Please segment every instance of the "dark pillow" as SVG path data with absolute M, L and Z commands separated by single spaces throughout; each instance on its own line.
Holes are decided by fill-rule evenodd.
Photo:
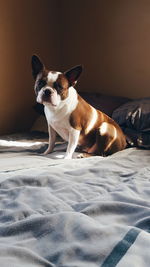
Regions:
M 133 129 L 127 128 L 122 128 L 123 131 L 126 136 L 127 142 L 129 145 L 130 146 L 135 146 L 141 148 L 150 149 L 150 131 L 144 132 L 140 132 Z
M 113 96 L 108 96 L 97 93 L 79 92 L 80 96 L 84 98 L 87 102 L 97 109 L 98 109 L 110 116 L 112 116 L 113 111 L 121 105 L 125 103 L 130 100 L 129 98 Z M 38 104 L 38 102 L 34 107 L 35 110 L 40 114 L 44 115 L 44 109 L 42 104 Z
M 139 99 L 128 102 L 118 108 L 113 112 L 112 116 L 115 121 L 122 127 L 123 131 L 127 138 L 127 141 L 130 146 L 134 146 L 142 148 L 150 149 L 150 98 L 141 98 L 143 99 Z
M 150 130 L 150 98 L 141 98 L 143 99 L 139 99 L 128 102 L 123 105 L 122 105 L 113 112 L 112 116 L 115 121 L 121 126 L 126 127 L 130 129 L 133 129 L 139 132 L 148 131 Z

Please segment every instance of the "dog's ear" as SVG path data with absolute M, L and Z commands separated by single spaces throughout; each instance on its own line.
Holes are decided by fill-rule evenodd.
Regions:
M 78 79 L 81 74 L 83 69 L 82 65 L 77 65 L 79 66 L 76 66 L 69 70 L 64 73 L 64 74 L 68 80 L 69 81 L 69 85 L 72 86 L 74 86 L 76 83 Z
M 44 66 L 42 62 L 38 56 L 34 55 L 33 54 L 31 61 L 32 70 L 32 74 L 35 80 L 37 76 L 41 71 L 43 71 L 45 67 Z

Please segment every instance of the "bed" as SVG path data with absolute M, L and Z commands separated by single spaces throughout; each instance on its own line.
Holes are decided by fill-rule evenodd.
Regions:
M 74 158 L 70 160 L 63 159 L 66 147 L 66 143 L 58 139 L 53 153 L 46 156 L 41 154 L 47 147 L 47 138 L 45 134 L 29 132 L 27 133 L 1 136 L 0 141 L 0 252 L 0 266 L 6 267 L 29 266 L 45 266 L 78 267 L 86 266 L 95 267 L 100 266 L 105 267 L 109 266 L 128 267 L 149 267 L 150 259 L 149 249 L 150 243 L 150 150 L 134 146 L 104 158 L 98 156 L 81 159 L 76 158 L 78 151 L 74 153 Z

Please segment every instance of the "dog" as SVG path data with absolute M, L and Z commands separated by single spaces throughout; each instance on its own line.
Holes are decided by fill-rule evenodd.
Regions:
M 81 74 L 83 69 L 81 65 L 76 66 L 69 70 L 63 73 L 61 72 L 51 71 L 46 68 L 41 60 L 37 55 L 33 55 L 31 60 L 32 72 L 35 82 L 34 88 L 36 95 L 36 101 L 39 103 L 44 105 L 44 110 L 48 126 L 49 138 L 49 144 L 47 149 L 44 153 L 45 155 L 52 152 L 55 144 L 57 132 L 68 144 L 67 149 L 64 159 L 71 159 L 74 152 L 78 146 L 82 149 L 81 157 L 84 157 L 94 155 L 107 156 L 124 149 L 126 146 L 126 139 L 119 125 L 112 119 L 101 111 L 96 109 L 89 104 L 79 95 L 74 87 L 76 84 Z

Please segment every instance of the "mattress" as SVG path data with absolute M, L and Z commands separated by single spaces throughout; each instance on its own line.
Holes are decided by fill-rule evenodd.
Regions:
M 77 159 L 77 151 L 74 155 L 74 159 L 68 160 L 63 159 L 67 144 L 58 139 L 54 152 L 46 156 L 41 154 L 47 147 L 47 138 L 26 134 L 9 136 L 0 137 L 0 243 L 0 266 L 6 267 L 27 266 L 37 266 L 85 267 L 114 266 L 123 267 L 130 266 L 135 267 L 139 266 L 149 267 L 150 259 L 150 188 L 150 150 L 131 148 L 116 153 L 106 158 L 97 156 L 83 159 Z

